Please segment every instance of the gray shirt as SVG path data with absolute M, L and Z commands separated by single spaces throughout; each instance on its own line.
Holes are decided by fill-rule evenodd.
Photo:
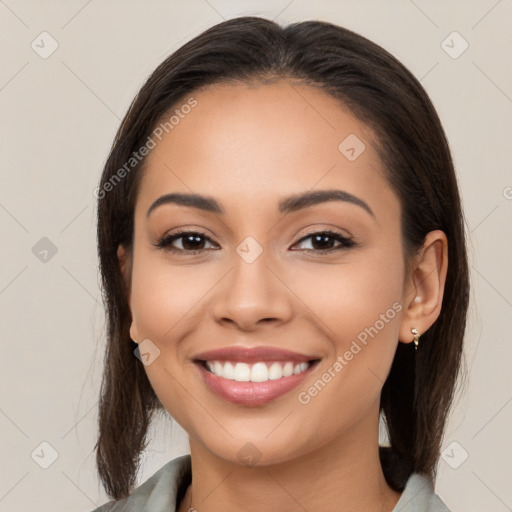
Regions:
M 174 459 L 165 465 L 139 487 L 128 497 L 118 501 L 111 501 L 96 509 L 92 512 L 175 512 L 178 487 L 180 475 L 186 470 L 190 470 L 190 455 L 185 455 Z M 418 473 L 413 473 L 407 481 L 404 491 L 392 512 L 451 512 L 435 493 L 427 477 Z

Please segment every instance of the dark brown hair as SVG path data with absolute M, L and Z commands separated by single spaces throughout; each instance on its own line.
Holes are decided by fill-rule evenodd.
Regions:
M 411 472 L 423 472 L 434 482 L 446 420 L 452 403 L 461 361 L 469 294 L 469 284 L 462 209 L 450 150 L 437 113 L 422 86 L 400 62 L 381 47 L 354 32 L 326 22 L 306 21 L 283 27 L 272 21 L 256 17 L 239 17 L 213 26 L 180 48 L 157 67 L 137 94 L 117 133 L 98 188 L 98 251 L 107 318 L 107 347 L 99 410 L 99 436 L 95 447 L 98 471 L 107 493 L 116 500 L 129 495 L 134 487 L 142 453 L 147 444 L 146 433 L 154 413 L 163 409 L 148 380 L 142 363 L 134 354 L 129 332 L 131 317 L 128 303 L 129 283 L 125 287 L 116 252 L 120 243 L 130 250 L 133 242 L 134 207 L 144 160 L 124 174 L 119 171 L 146 141 L 163 115 L 198 88 L 222 82 L 247 82 L 279 79 L 296 81 L 317 87 L 341 101 L 376 134 L 375 144 L 385 165 L 388 180 L 400 200 L 404 254 L 410 255 L 422 245 L 428 232 L 439 229 L 448 237 L 448 271 L 441 313 L 431 328 L 423 335 L 416 355 L 412 344 L 399 343 L 392 367 L 381 393 L 381 411 L 386 421 L 391 448 L 381 448 L 381 461 L 387 481 L 397 490 L 402 490 Z

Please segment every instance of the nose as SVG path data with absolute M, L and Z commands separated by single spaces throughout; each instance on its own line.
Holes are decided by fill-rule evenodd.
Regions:
M 248 331 L 253 331 L 267 325 L 277 326 L 289 322 L 293 312 L 293 294 L 287 285 L 284 276 L 279 276 L 279 270 L 269 267 L 263 252 L 254 262 L 248 263 L 241 258 L 234 258 L 234 266 L 217 289 L 217 293 L 213 301 L 213 314 L 216 321 L 222 324 L 234 326 L 241 330 Z

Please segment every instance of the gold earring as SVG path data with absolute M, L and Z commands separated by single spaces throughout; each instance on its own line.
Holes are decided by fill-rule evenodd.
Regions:
M 136 344 L 138 344 L 138 342 L 132 339 L 131 341 Z
M 420 335 L 418 330 L 416 328 L 412 328 L 411 331 L 414 336 L 414 340 L 413 341 L 415 346 L 415 350 L 417 350 L 419 342 Z

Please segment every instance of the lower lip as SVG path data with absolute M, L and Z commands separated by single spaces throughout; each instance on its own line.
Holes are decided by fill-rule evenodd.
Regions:
M 222 378 L 210 372 L 200 363 L 195 363 L 199 368 L 204 381 L 209 388 L 218 395 L 228 401 L 235 404 L 247 406 L 258 406 L 269 402 L 289 392 L 298 386 L 318 364 L 314 362 L 303 372 L 279 379 L 262 382 L 241 382 Z

